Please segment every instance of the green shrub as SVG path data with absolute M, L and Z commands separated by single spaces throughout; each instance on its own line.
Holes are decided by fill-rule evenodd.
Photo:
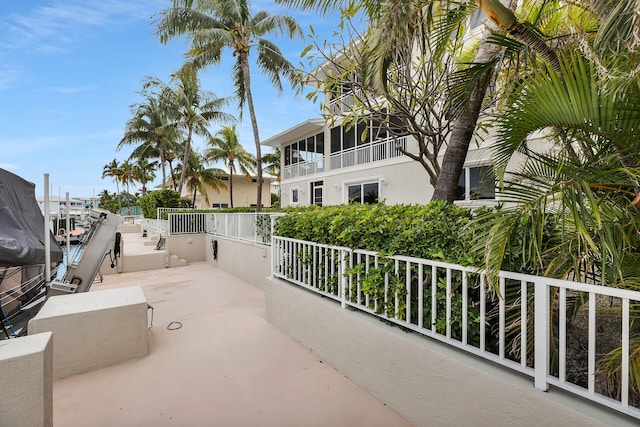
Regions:
M 465 265 L 479 265 L 480 259 L 470 249 L 472 243 L 462 237 L 462 230 L 469 222 L 473 215 L 470 210 L 442 202 L 432 202 L 425 205 L 344 205 L 321 207 L 310 207 L 285 210 L 289 214 L 277 220 L 276 234 L 280 236 L 315 242 L 330 245 L 381 252 L 392 255 L 402 255 L 450 262 Z
M 156 219 L 157 215 L 157 207 L 156 200 L 152 193 L 149 193 L 144 196 L 140 198 L 139 203 L 145 218 Z
M 156 219 L 157 215 L 157 207 L 163 207 L 174 208 L 181 207 L 181 202 L 180 195 L 177 191 L 170 189 L 163 189 L 161 190 L 153 191 L 142 197 L 139 202 L 141 208 L 144 216 L 146 218 Z

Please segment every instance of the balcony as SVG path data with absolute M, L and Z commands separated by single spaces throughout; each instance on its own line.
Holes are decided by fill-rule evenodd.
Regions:
M 399 146 L 406 150 L 407 137 L 399 137 L 396 142 L 393 138 L 388 138 L 383 140 L 352 148 L 335 153 L 330 156 L 330 164 L 332 170 L 366 164 L 403 156 L 403 154 L 397 147 Z
M 285 180 L 305 176 L 315 174 L 324 171 L 324 158 L 319 158 L 314 160 L 301 162 L 284 167 L 283 174 L 283 180 Z

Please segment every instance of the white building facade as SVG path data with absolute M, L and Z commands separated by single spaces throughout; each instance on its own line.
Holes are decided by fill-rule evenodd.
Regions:
M 418 151 L 415 141 L 410 135 L 396 138 L 379 131 L 373 122 L 365 120 L 360 125 L 349 128 L 340 125 L 328 126 L 323 119 L 310 119 L 264 141 L 263 145 L 281 148 L 281 206 L 305 206 L 313 204 L 320 206 L 353 203 L 422 204 L 430 201 L 433 193 L 428 174 L 419 163 L 406 156 L 397 149 L 397 144 L 410 151 Z M 467 205 L 490 204 L 495 201 L 495 176 L 488 142 L 473 142 L 468 153 L 464 170 L 458 185 L 458 203 Z M 332 99 L 325 104 L 332 106 L 345 99 Z M 367 137 L 362 141 L 364 126 L 368 126 Z

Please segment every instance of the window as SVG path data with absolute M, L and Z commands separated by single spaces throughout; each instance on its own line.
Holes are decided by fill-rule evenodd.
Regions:
M 225 209 L 227 209 L 229 206 L 229 204 L 227 203 L 212 203 L 212 208 Z
M 356 131 L 355 127 L 348 128 L 346 127 L 342 127 L 342 149 L 344 150 L 355 147 L 356 135 Z
M 403 136 L 408 134 L 405 122 L 401 119 L 395 116 L 389 114 L 384 110 L 375 114 L 373 118 L 358 121 L 355 125 L 349 127 L 341 126 L 336 126 L 330 130 L 331 146 L 331 153 L 335 153 L 355 147 L 386 139 L 390 136 Z M 387 125 L 391 131 L 391 135 L 387 131 Z
M 379 192 L 378 183 L 364 183 L 362 184 L 356 184 L 348 186 L 348 200 L 350 204 L 356 203 L 369 204 L 374 204 L 378 202 Z
M 493 165 L 484 165 L 476 167 L 467 167 L 463 168 L 458 184 L 455 200 L 486 200 L 495 198 L 495 174 Z
M 299 190 L 296 188 L 291 190 L 291 203 L 298 203 L 299 201 Z
M 320 133 L 313 136 L 309 137 L 288 145 L 284 147 L 284 156 L 285 166 L 289 166 L 295 164 L 304 162 L 317 161 L 324 157 L 324 133 Z
M 323 206 L 323 181 L 310 182 L 310 204 L 314 204 L 318 206 Z

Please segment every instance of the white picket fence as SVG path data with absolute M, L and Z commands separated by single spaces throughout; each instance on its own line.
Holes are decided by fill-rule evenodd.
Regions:
M 536 388 L 546 390 L 552 385 L 640 419 L 640 410 L 629 403 L 630 329 L 630 311 L 640 300 L 640 292 L 501 271 L 496 287 L 489 287 L 484 272 L 458 265 L 403 256 L 382 257 L 373 252 L 326 245 L 274 236 L 272 240 L 272 275 L 339 302 L 343 308 L 352 308 L 380 317 L 387 321 L 487 359 L 532 377 Z M 618 334 L 622 348 L 620 364 L 618 399 L 604 396 L 602 375 L 597 374 L 598 365 L 597 328 L 608 328 L 607 334 Z M 567 370 L 568 362 L 575 363 L 568 355 L 569 345 L 576 330 L 569 321 L 568 302 L 576 302 L 584 298 L 581 314 L 587 318 L 588 342 L 586 353 L 586 384 L 579 385 L 572 370 Z M 612 319 L 619 325 L 611 327 Z

